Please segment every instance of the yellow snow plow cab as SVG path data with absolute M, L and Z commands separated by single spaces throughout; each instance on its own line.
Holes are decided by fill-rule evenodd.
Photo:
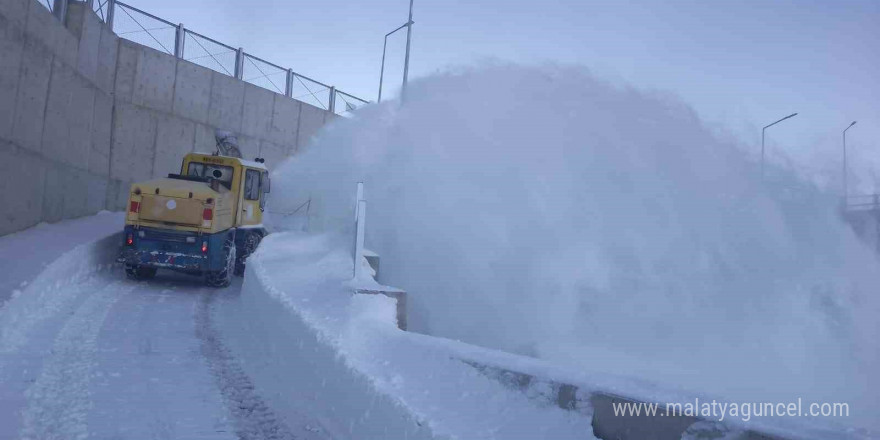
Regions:
M 160 267 L 203 276 L 207 284 L 217 287 L 228 286 L 233 273 L 239 276 L 243 274 L 246 259 L 255 249 L 267 232 L 262 223 L 262 218 L 270 188 L 269 176 L 263 160 L 248 161 L 240 158 L 213 154 L 189 153 L 183 160 L 179 174 L 170 174 L 166 177 L 132 184 L 130 190 L 123 239 L 119 260 L 124 263 L 127 276 L 134 279 L 152 278 Z

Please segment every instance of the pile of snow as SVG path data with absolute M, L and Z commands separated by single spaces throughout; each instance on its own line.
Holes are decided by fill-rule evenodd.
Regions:
M 579 68 L 495 65 L 440 74 L 411 84 L 406 104 L 392 102 L 363 109 L 352 119 L 337 122 L 322 133 L 305 153 L 288 161 L 274 173 L 273 212 L 291 212 L 308 201 L 311 230 L 350 228 L 356 181 L 365 182 L 368 205 L 366 246 L 382 255 L 380 282 L 409 291 L 411 330 L 529 355 L 597 374 L 612 372 L 720 396 L 733 401 L 788 401 L 849 402 L 853 416 L 842 422 L 854 426 L 878 426 L 874 416 L 880 411 L 880 349 L 874 337 L 880 333 L 880 278 L 874 253 L 861 244 L 835 213 L 835 198 L 791 174 L 771 169 L 764 185 L 758 168 L 734 142 L 716 139 L 689 108 L 672 97 L 606 84 Z M 296 216 L 275 215 L 275 228 L 285 228 Z
M 461 361 L 445 340 L 401 331 L 396 326 L 396 310 L 394 300 L 380 295 L 354 295 L 349 285 L 353 264 L 347 240 L 335 235 L 306 236 L 290 233 L 269 235 L 249 260 L 241 294 L 235 300 L 219 303 L 216 317 L 224 342 L 270 407 L 289 421 L 308 417 L 320 423 L 308 428 L 319 438 L 523 438 L 592 439 L 589 415 L 561 410 L 550 403 L 538 405 L 519 392 L 513 391 Z
M 96 215 L 54 224 L 41 224 L 23 231 L 0 238 L 0 268 L 5 269 L 3 280 L 6 284 L 19 286 L 9 292 L 10 298 L 0 310 L 0 354 L 16 350 L 26 343 L 28 335 L 32 330 L 76 300 L 80 292 L 71 287 L 101 272 L 112 268 L 120 245 L 123 214 L 103 212 Z
M 42 223 L 25 230 L 0 237 L 0 279 L 0 306 L 12 296 L 17 295 L 42 271 L 52 262 L 66 252 L 79 245 L 86 244 L 115 233 L 120 233 L 124 224 L 124 213 L 114 213 L 102 211 L 95 215 L 62 221 L 54 224 Z

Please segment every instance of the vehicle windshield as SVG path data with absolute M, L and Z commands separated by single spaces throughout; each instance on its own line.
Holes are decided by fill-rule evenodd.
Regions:
M 233 167 L 213 164 L 207 164 L 195 162 L 190 162 L 188 166 L 186 175 L 199 177 L 217 180 L 229 189 L 231 189 L 231 186 L 234 172 Z

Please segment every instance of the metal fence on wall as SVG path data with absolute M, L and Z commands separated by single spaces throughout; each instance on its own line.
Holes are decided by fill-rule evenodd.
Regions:
M 344 116 L 369 102 L 296 72 L 260 58 L 243 50 L 223 43 L 185 28 L 182 24 L 176 24 L 124 3 L 114 0 L 85 0 L 89 7 L 121 37 L 166 53 L 286 96 Z M 64 20 L 68 0 L 40 0 L 57 18 Z

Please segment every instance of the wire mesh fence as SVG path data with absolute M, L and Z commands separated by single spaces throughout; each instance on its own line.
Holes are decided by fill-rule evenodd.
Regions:
M 247 82 L 267 89 L 280 94 L 285 94 L 288 70 L 279 66 L 256 57 L 249 54 L 243 54 L 242 79 Z
M 85 0 L 91 8 L 103 21 L 108 23 L 114 33 L 121 37 L 194 63 L 222 74 L 232 76 L 266 89 L 344 116 L 348 115 L 369 102 L 298 73 L 240 50 L 124 3 L 114 0 Z M 40 4 L 53 11 L 56 0 L 40 0 Z M 59 16 L 65 15 L 64 11 L 60 11 Z
M 291 92 L 290 96 L 295 99 L 321 108 L 326 110 L 330 108 L 330 86 L 324 84 L 293 72 L 291 80 Z
M 110 0 L 93 0 L 92 5 L 93 10 L 99 17 L 103 21 L 108 21 L 108 13 L 110 5 L 109 6 Z
M 369 103 L 369 102 L 344 92 L 336 90 L 336 96 L 334 110 L 336 114 L 344 116 L 347 115 L 361 107 Z
M 54 12 L 54 4 L 53 0 L 40 0 L 40 4 L 47 8 L 50 12 Z
M 113 23 L 113 31 L 119 36 L 143 45 L 159 50 L 168 54 L 174 55 L 176 32 L 177 26 L 170 22 L 123 3 L 115 1 L 115 7 Z
M 183 59 L 227 75 L 234 76 L 237 52 L 235 48 L 188 30 L 185 30 L 185 37 L 183 55 Z

